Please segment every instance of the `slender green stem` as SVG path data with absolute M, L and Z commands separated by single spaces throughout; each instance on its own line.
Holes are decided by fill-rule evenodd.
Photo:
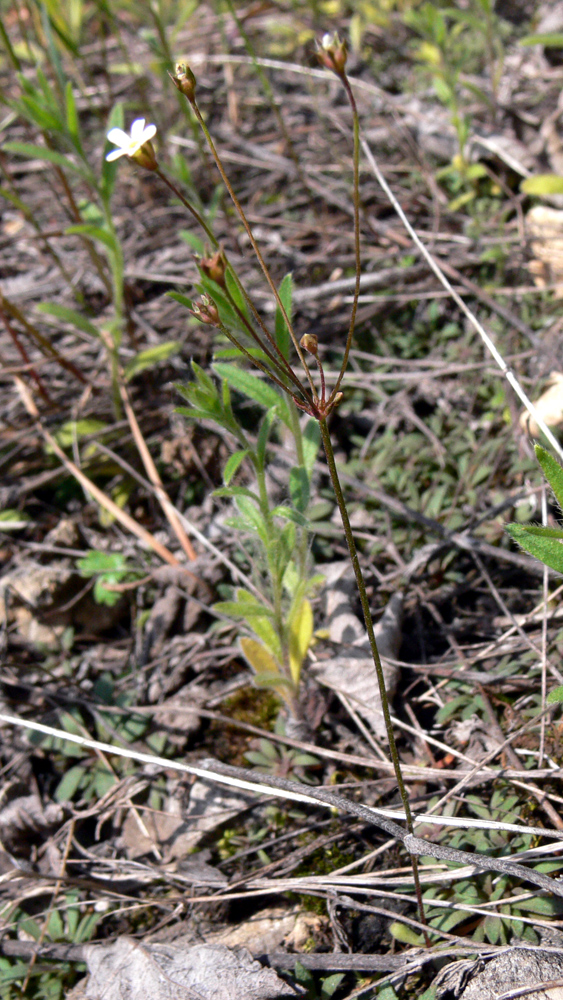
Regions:
M 229 264 L 230 272 L 263 331 L 279 355 L 281 364 L 276 359 L 264 344 L 257 336 L 251 325 L 228 293 L 231 303 L 242 320 L 250 333 L 267 355 L 276 369 L 287 376 L 309 404 L 312 402 L 300 381 L 284 358 L 261 319 L 256 308 L 230 263 Z M 219 243 L 213 232 L 198 211 L 161 169 L 157 168 L 155 172 L 187 209 L 203 230 L 213 246 L 219 249 Z M 285 391 L 286 386 L 273 375 L 264 366 L 258 365 L 265 373 L 270 375 Z M 244 353 L 247 353 L 241 345 L 236 343 Z M 252 362 L 256 363 L 251 357 Z
M 225 336 L 229 339 L 232 344 L 246 356 L 253 366 L 257 367 L 265 374 L 289 396 L 296 403 L 300 402 L 289 387 L 258 359 L 250 353 L 238 339 L 220 322 L 218 327 Z M 263 344 L 260 348 L 263 349 Z
M 215 236 L 201 215 L 183 194 L 180 190 L 159 167 L 154 171 L 168 187 L 187 209 L 203 230 L 213 246 L 218 249 L 219 244 Z
M 299 412 L 292 399 L 288 399 L 288 403 L 291 422 L 291 430 L 295 445 L 296 453 L 297 465 L 303 467 L 305 464 L 303 442 L 303 437 L 300 424 Z M 297 550 L 299 558 L 299 576 L 303 579 L 306 575 L 308 545 L 307 530 L 304 528 L 297 527 L 298 543 Z
M 296 452 L 297 464 L 303 466 L 304 462 L 303 437 L 301 430 L 299 415 L 297 409 L 294 404 L 293 400 L 289 400 L 289 409 L 292 427 L 291 428 L 295 444 Z
M 270 503 L 267 490 L 265 466 L 255 462 L 255 468 L 259 493 L 261 512 L 268 530 L 268 544 L 265 548 L 269 575 L 272 589 L 273 605 L 273 626 L 278 635 L 282 651 L 282 661 L 286 666 L 287 654 L 287 648 L 286 631 L 284 627 L 282 604 L 282 589 L 278 564 L 278 555 L 277 532 L 270 508 Z
M 359 594 L 367 633 L 379 687 L 382 708 L 388 739 L 390 753 L 405 814 L 408 833 L 414 836 L 414 825 L 407 790 L 403 778 L 400 760 L 395 740 L 383 669 L 375 635 L 366 587 L 348 514 L 346 503 L 339 479 L 329 430 L 326 418 L 321 418 L 319 423 L 331 480 L 340 513 Z M 426 923 L 419 876 L 417 858 L 410 855 L 419 910 L 422 923 Z M 426 935 L 427 945 L 431 943 Z
M 233 308 L 250 335 L 265 353 L 278 373 L 283 376 L 287 377 L 304 397 L 308 404 L 312 402 L 302 384 L 285 358 L 283 354 L 273 338 L 265 326 L 261 322 L 261 327 L 276 352 L 277 358 L 266 346 L 260 338 L 245 315 L 234 300 L 227 287 L 225 291 Z
M 329 403 L 333 402 L 338 392 L 347 367 L 355 326 L 360 289 L 361 267 L 360 236 L 360 190 L 359 183 L 360 141 L 360 131 L 358 111 L 352 88 L 344 72 L 341 78 L 351 107 L 353 119 L 353 196 L 354 230 L 355 282 L 353 301 L 345 349 L 339 375 L 330 396 Z
M 286 324 L 296 351 L 303 367 L 313 395 L 315 394 L 315 388 L 311 373 L 302 350 L 296 336 L 290 319 L 254 236 L 243 209 L 231 185 L 213 141 L 196 101 L 194 97 L 190 102 L 205 136 L 220 174 L 238 213 L 264 275 Z

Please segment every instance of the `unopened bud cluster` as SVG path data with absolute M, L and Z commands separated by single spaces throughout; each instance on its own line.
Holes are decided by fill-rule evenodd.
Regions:
M 200 322 L 216 327 L 220 327 L 220 319 L 217 307 L 211 298 L 204 294 L 199 301 L 193 304 L 193 309 L 189 310 Z
M 203 257 L 195 256 L 194 258 L 202 273 L 208 278 L 212 280 L 222 288 L 226 288 L 226 281 L 225 277 L 226 269 L 226 260 L 222 249 L 218 249 L 214 254 Z
M 316 335 L 312 334 L 305 334 L 300 341 L 300 345 L 302 349 L 306 351 L 310 354 L 316 357 L 318 356 L 318 339 Z
M 171 76 L 172 81 L 179 91 L 192 103 L 195 99 L 195 93 L 197 82 L 194 73 L 186 63 L 178 62 L 175 68 L 175 74 Z
M 328 33 L 323 36 L 321 43 L 317 45 L 317 57 L 321 64 L 341 77 L 345 76 L 345 69 L 347 58 L 347 49 L 346 42 L 340 39 L 336 32 L 332 35 Z

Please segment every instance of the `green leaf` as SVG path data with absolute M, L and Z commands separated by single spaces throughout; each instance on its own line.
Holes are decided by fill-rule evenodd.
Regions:
M 73 225 L 65 229 L 65 234 L 72 235 L 83 235 L 101 243 L 113 254 L 118 256 L 120 249 L 116 237 L 108 231 L 98 226 L 88 223 Z
M 260 675 L 277 676 L 281 676 L 278 662 L 264 646 L 255 640 L 247 637 L 242 637 L 240 640 L 241 649 L 244 656 L 255 673 Z
M 199 383 L 218 398 L 218 394 L 216 385 L 212 378 L 205 372 L 203 368 L 194 361 L 192 361 L 191 366 L 194 374 L 198 382 Z
M 91 550 L 85 557 L 77 561 L 77 568 L 81 576 L 87 578 L 96 577 L 94 585 L 94 597 L 97 602 L 109 606 L 113 606 L 118 603 L 123 595 L 118 591 L 109 589 L 110 585 L 118 584 L 128 578 L 132 579 L 139 578 L 140 572 L 129 566 L 123 554 Z
M 563 901 L 558 897 L 545 897 L 540 896 L 523 901 L 522 908 L 539 915 L 549 916 L 553 916 L 561 913 L 563 909 Z
M 398 996 L 392 986 L 388 985 L 383 987 L 381 991 L 377 993 L 377 1000 L 398 1000 Z
M 94 598 L 96 603 L 110 607 L 114 606 L 120 601 L 122 594 L 118 591 L 108 589 L 106 584 L 112 582 L 120 582 L 117 580 L 111 581 L 109 577 L 98 577 L 95 581 L 93 591 Z
M 557 572 L 563 573 L 563 533 L 557 530 L 533 525 L 521 525 L 513 523 L 506 526 L 506 530 L 517 544 L 521 546 L 524 550 Z
M 261 422 L 256 445 L 256 456 L 259 470 L 263 470 L 265 465 L 266 457 L 266 449 L 269 436 L 277 413 L 276 409 L 272 408 L 266 412 L 265 416 Z
M 117 782 L 117 776 L 107 769 L 101 767 L 96 769 L 93 782 L 96 795 L 98 798 L 102 798 Z
M 229 498 L 245 497 L 249 498 L 259 505 L 260 502 L 259 497 L 252 491 L 249 488 L 241 486 L 224 486 L 213 491 L 212 495 L 218 497 L 231 497 Z
M 262 672 L 255 674 L 254 681 L 255 686 L 262 688 L 284 688 L 293 689 L 293 686 L 290 680 L 281 674 L 277 673 Z
M 527 178 L 521 182 L 520 189 L 525 194 L 541 196 L 545 196 L 563 193 L 563 177 L 555 174 L 544 174 L 542 175 L 537 175 Z
M 547 697 L 547 704 L 556 704 L 563 703 L 563 686 L 559 686 L 550 691 Z
M 334 993 L 344 978 L 344 973 L 336 973 L 330 976 L 329 976 L 323 981 L 321 989 L 321 999 L 332 997 Z
M 6 151 L 11 152 L 29 159 L 39 159 L 48 161 L 60 167 L 65 171 L 69 171 L 76 174 L 89 184 L 92 182 L 92 174 L 84 167 L 75 163 L 66 156 L 54 150 L 48 148 L 20 142 L 8 142 L 3 144 L 2 148 Z M 52 124 L 49 128 L 53 128 Z M 56 126 L 58 129 L 58 122 Z
M 550 32 L 552 33 L 533 34 L 525 36 L 519 40 L 519 44 L 526 46 L 531 46 L 539 44 L 548 47 L 554 48 L 563 47 L 563 33 L 555 32 Z
M 247 303 L 234 275 L 230 266 L 226 268 L 225 279 L 227 289 L 233 301 L 242 314 L 246 316 L 248 315 L 248 308 Z
M 193 307 L 193 303 L 191 299 L 185 295 L 175 291 L 169 291 L 165 294 L 176 301 L 180 304 L 191 310 Z
M 289 479 L 290 496 L 295 507 L 300 513 L 304 513 L 309 503 L 310 489 L 309 477 L 304 466 L 296 466 L 291 469 Z
M 254 633 L 271 654 L 279 661 L 282 656 L 280 638 L 272 622 L 274 611 L 249 591 L 240 587 L 237 591 L 237 602 L 225 602 L 214 606 L 217 610 L 221 610 L 235 617 L 242 617 L 249 625 Z
M 560 508 L 563 512 L 563 469 L 553 456 L 540 445 L 536 445 L 534 451 L 546 478 L 556 498 Z
M 424 946 L 424 939 L 422 935 L 418 934 L 409 926 L 398 921 L 393 921 L 389 928 L 390 932 L 395 939 L 401 943 L 408 944 L 415 946 Z M 380 993 L 378 997 L 382 997 Z
M 66 772 L 55 790 L 54 795 L 55 801 L 60 802 L 70 801 L 78 789 L 87 771 L 85 765 L 75 765 Z
M 296 686 L 299 684 L 300 674 L 303 661 L 309 648 L 313 633 L 313 615 L 311 603 L 305 598 L 292 613 L 288 622 L 289 630 L 289 654 L 291 675 Z
M 99 338 L 99 332 L 94 324 L 80 313 L 75 310 L 53 302 L 46 302 L 37 304 L 36 309 L 40 312 L 50 315 L 69 323 L 88 335 Z
M 197 235 L 189 231 L 184 230 L 180 230 L 179 236 L 191 247 L 191 249 L 200 256 L 204 256 L 205 252 L 205 248 L 204 241 Z M 131 72 L 128 68 L 127 73 Z
M 278 347 L 286 360 L 289 360 L 291 344 L 291 338 L 289 329 L 279 305 L 277 304 L 275 318 L 275 339 Z M 293 284 L 292 273 L 287 273 L 282 281 L 278 291 L 283 306 L 290 321 L 292 321 L 292 298 Z
M 267 382 L 258 376 L 235 365 L 218 362 L 213 365 L 214 371 L 232 387 L 242 394 L 268 409 L 279 405 L 280 397 L 275 389 Z
M 233 361 L 231 360 L 243 361 L 248 360 L 248 355 L 260 362 L 267 367 L 269 363 L 269 359 L 264 351 L 258 348 L 250 346 L 246 348 L 246 355 L 239 349 L 233 346 L 228 347 L 215 347 L 213 356 L 213 360 L 222 361 Z
M 244 757 L 247 762 L 259 766 L 264 766 L 268 765 L 271 766 L 271 763 L 267 757 L 263 754 L 258 751 L 249 751 L 244 753 Z
M 28 121 L 32 121 L 38 126 L 40 130 L 58 133 L 64 130 L 64 123 L 58 107 L 47 102 L 37 98 L 28 92 L 22 95 L 19 102 L 16 103 L 17 109 Z
M 495 916 L 486 916 L 484 923 L 484 928 L 487 939 L 493 944 L 497 944 L 501 936 L 502 922 L 500 918 Z
M 223 473 L 223 477 L 225 485 L 228 486 L 244 459 L 249 453 L 249 449 L 243 449 L 232 454 L 227 461 Z
M 307 753 L 297 753 L 292 759 L 294 764 L 301 767 L 318 766 L 320 763 L 319 759 L 312 755 Z
M 431 986 L 421 994 L 418 1000 L 436 1000 L 436 986 Z
M 72 87 L 72 83 L 69 79 L 66 84 L 65 92 L 66 116 L 67 129 L 77 149 L 81 150 L 80 128 L 78 115 Z
M 174 354 L 178 353 L 182 346 L 180 342 L 176 341 L 167 341 L 141 351 L 127 364 L 124 372 L 126 381 L 129 381 L 140 372 L 153 367 L 166 360 Z
M 303 433 L 303 461 L 309 477 L 311 476 L 318 453 L 321 437 L 320 430 L 320 426 L 317 420 L 310 418 L 305 427 Z
M 75 944 L 81 943 L 90 940 L 99 922 L 104 918 L 104 914 L 95 912 L 89 913 L 82 917 L 73 940 Z
M 257 601 L 254 604 L 249 601 L 238 600 L 234 601 L 216 602 L 213 606 L 214 610 L 229 617 L 240 618 L 251 621 L 252 626 L 254 627 L 254 619 L 259 618 L 266 617 L 270 618 L 274 616 L 274 612 Z
M 124 572 L 128 570 L 128 566 L 125 557 L 120 553 L 113 553 L 96 550 L 91 550 L 81 559 L 77 560 L 77 567 L 81 576 L 87 578 L 100 573 L 117 572 Z
M 305 528 L 309 528 L 310 526 L 308 520 L 298 511 L 282 505 L 281 505 L 274 508 L 270 513 L 274 516 L 280 516 L 295 523 L 299 526 Z
M 60 913 L 55 908 L 51 913 L 47 922 L 47 935 L 53 940 L 60 940 L 64 935 L 64 928 Z
M 216 373 L 237 391 L 268 409 L 275 407 L 284 423 L 291 428 L 291 421 L 287 401 L 282 397 L 278 393 L 270 383 L 235 365 L 231 365 L 221 362 L 217 362 L 212 366 Z
M 297 960 L 296 960 L 294 969 L 296 978 L 298 982 L 304 984 L 308 989 L 312 990 L 314 987 L 314 979 L 311 972 L 307 969 Z
M 15 509 L 7 508 L 0 511 L 0 531 L 12 531 L 19 530 L 27 526 L 31 521 L 30 516 L 26 513 Z
M 243 495 L 235 496 L 235 501 L 240 512 L 247 523 L 249 529 L 257 533 L 268 551 L 273 543 L 271 525 L 267 523 L 264 517 L 253 501 L 249 498 Z
M 99 436 L 108 429 L 108 425 L 96 419 L 85 419 L 76 421 L 69 421 L 64 424 L 57 430 L 53 436 L 62 449 L 70 449 L 75 441 L 85 437 L 94 435 Z M 51 446 L 47 445 L 45 450 L 49 453 L 52 452 Z
M 436 75 L 433 79 L 434 90 L 435 90 L 437 96 L 442 103 L 447 106 L 454 98 L 454 93 L 449 85 L 440 76 Z

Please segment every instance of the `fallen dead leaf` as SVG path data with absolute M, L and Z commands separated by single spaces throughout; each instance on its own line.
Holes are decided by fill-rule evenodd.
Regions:
M 534 404 L 539 415 L 549 427 L 557 427 L 563 423 L 563 373 L 555 371 L 550 374 L 548 386 L 542 394 Z M 536 422 L 525 409 L 520 416 L 519 423 L 522 430 L 534 437 L 539 437 L 540 432 Z
M 563 297 L 563 211 L 538 204 L 528 212 L 525 219 L 526 231 L 531 241 L 531 250 L 534 255 L 528 266 L 537 287 L 544 287 L 548 285 L 556 285 L 555 296 L 559 298 Z
M 300 996 L 304 991 L 283 981 L 274 970 L 262 967 L 245 948 L 231 950 L 220 944 L 194 944 L 184 937 L 172 943 L 144 944 L 124 935 L 109 946 L 88 945 L 83 948 L 89 974 L 68 996 L 67 1000 L 134 1000 L 252 1000 L 263 1000 Z
M 563 985 L 548 986 L 550 982 L 561 980 L 563 976 L 563 956 L 535 951 L 528 948 L 514 947 L 488 961 L 483 970 L 480 961 L 455 962 L 439 974 L 433 985 L 436 989 L 436 1000 L 445 1000 L 451 996 L 462 1000 L 499 1000 L 524 988 L 538 987 L 525 994 L 527 1000 L 563 1000 Z
M 386 731 L 381 704 L 379 688 L 367 637 L 364 626 L 354 612 L 352 602 L 356 596 L 354 575 L 351 565 L 346 561 L 332 564 L 322 569 L 326 580 L 325 589 L 326 611 L 330 641 L 337 645 L 337 655 L 327 660 L 318 661 L 315 667 L 316 678 L 322 683 L 350 699 L 354 707 L 378 738 L 386 739 Z M 374 627 L 384 672 L 387 693 L 391 699 L 397 685 L 398 669 L 390 660 L 396 659 L 400 649 L 403 599 L 402 593 L 398 592 L 392 596 L 382 618 Z

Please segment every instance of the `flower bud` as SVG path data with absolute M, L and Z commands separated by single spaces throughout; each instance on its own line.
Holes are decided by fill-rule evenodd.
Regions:
M 177 63 L 175 69 L 175 74 L 171 78 L 174 84 L 181 93 L 192 103 L 195 99 L 195 92 L 197 84 L 195 76 L 189 66 L 185 63 Z
M 216 282 L 220 287 L 225 288 L 226 284 L 225 278 L 226 264 L 224 254 L 222 249 L 218 249 L 212 256 L 204 257 L 195 257 L 196 262 L 199 267 L 205 276 Z
M 209 296 L 203 295 L 198 303 L 194 303 L 194 308 L 190 312 L 201 322 L 216 327 L 220 326 L 220 319 L 217 307 Z
M 332 36 L 328 33 L 323 36 L 320 45 L 317 42 L 317 57 L 321 64 L 341 77 L 344 75 L 347 58 L 347 49 L 346 42 L 340 39 L 336 31 Z
M 300 346 L 306 351 L 317 358 L 318 352 L 318 339 L 316 335 L 312 334 L 304 334 L 300 341 Z

